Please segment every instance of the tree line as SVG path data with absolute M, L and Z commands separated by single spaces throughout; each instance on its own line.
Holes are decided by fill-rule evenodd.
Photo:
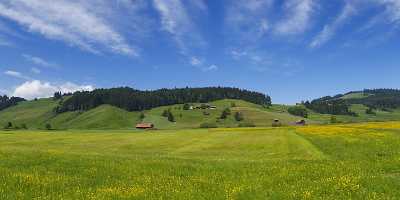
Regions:
M 74 93 L 70 98 L 67 98 L 54 110 L 59 113 L 69 111 L 83 111 L 92 109 L 103 104 L 108 104 L 130 111 L 140 111 L 168 105 L 190 103 L 206 103 L 212 101 L 224 99 L 239 99 L 260 105 L 271 106 L 271 98 L 267 95 L 261 93 L 237 88 L 225 87 L 184 88 L 166 89 L 162 89 L 150 91 L 142 91 L 126 87 L 120 87 L 122 88 L 98 89 L 91 91 L 79 91 Z
M 307 101 L 303 103 L 305 107 L 314 111 L 322 114 L 343 115 L 351 115 L 353 116 L 358 115 L 350 110 L 350 105 L 347 101 L 343 99 L 337 98 L 337 96 L 334 97 L 328 96 L 317 99 L 311 101 L 311 102 Z
M 355 104 L 363 104 L 371 108 L 378 109 L 376 108 L 383 109 L 394 109 L 400 107 L 400 90 L 396 89 L 366 89 L 362 91 L 366 95 L 367 94 L 364 98 L 356 99 L 350 99 L 346 100 L 350 103 Z
M 23 98 L 17 97 L 9 97 L 5 95 L 4 96 L 0 96 L 0 111 L 12 106 L 16 105 L 19 103 L 17 102 L 27 101 Z

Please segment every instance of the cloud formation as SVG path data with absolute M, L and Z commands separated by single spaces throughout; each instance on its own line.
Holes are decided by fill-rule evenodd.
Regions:
M 39 57 L 26 54 L 21 55 L 28 61 L 39 66 L 50 68 L 53 68 L 58 67 L 58 64 L 49 62 L 49 61 L 44 60 L 44 59 Z
M 335 34 L 335 33 L 351 16 L 355 14 L 356 10 L 353 4 L 351 3 L 346 3 L 343 9 L 339 15 L 333 22 L 333 23 L 325 25 L 322 30 L 313 40 L 310 45 L 311 48 L 315 48 L 319 47 L 330 40 Z
M 8 70 L 4 72 L 4 74 L 15 78 L 27 80 L 31 80 L 31 78 L 22 74 L 22 73 L 16 71 L 10 70 Z
M 79 85 L 69 82 L 57 85 L 58 84 L 53 84 L 49 82 L 43 82 L 39 80 L 34 80 L 30 81 L 27 81 L 24 83 L 16 87 L 14 91 L 12 92 L 12 96 L 16 96 L 28 99 L 40 98 L 51 97 L 56 92 L 61 91 L 62 93 L 66 93 L 78 91 L 90 91 L 94 89 L 95 88 L 91 85 Z
M 286 12 L 286 18 L 278 22 L 275 29 L 276 33 L 286 35 L 303 33 L 307 30 L 310 25 L 311 21 L 316 5 L 316 0 L 287 0 L 284 5 L 284 9 Z
M 89 52 L 99 53 L 99 48 L 114 52 L 119 54 L 132 55 L 138 55 L 135 50 L 118 31 L 115 30 L 112 25 L 94 11 L 101 9 L 90 7 L 91 4 L 96 5 L 95 1 L 75 1 L 59 0 L 55 1 L 51 0 L 5 0 L 0 3 L 0 16 L 16 22 L 24 27 L 30 32 L 39 34 L 49 39 L 63 41 L 70 45 L 79 47 Z

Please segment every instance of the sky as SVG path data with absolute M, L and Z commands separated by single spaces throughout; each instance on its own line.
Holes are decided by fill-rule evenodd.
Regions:
M 370 88 L 400 88 L 400 0 L 125 0 L 1 0 L 0 5 L 0 93 L 29 99 L 52 96 L 55 91 L 68 92 L 125 86 L 143 90 L 149 90 L 162 88 L 220 86 L 237 87 L 261 92 L 271 96 L 273 102 L 290 104 L 323 96 Z

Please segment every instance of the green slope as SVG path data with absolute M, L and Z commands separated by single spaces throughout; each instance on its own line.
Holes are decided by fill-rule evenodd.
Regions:
M 51 111 L 58 105 L 58 101 L 55 101 L 51 99 L 40 99 L 36 101 L 31 101 L 21 102 L 17 105 L 6 109 L 0 112 L 0 126 L 4 126 L 7 122 L 11 122 L 18 126 L 25 124 L 30 128 L 39 128 L 44 127 L 45 123 L 56 115 Z
M 284 111 L 278 111 L 275 105 L 268 109 L 258 105 L 240 100 L 231 100 L 227 99 L 213 102 L 210 103 L 218 108 L 214 110 L 182 110 L 183 105 L 176 105 L 160 107 L 145 111 L 145 117 L 144 122 L 154 123 L 156 128 L 161 129 L 199 128 L 201 123 L 215 123 L 220 127 L 236 127 L 241 123 L 247 122 L 252 123 L 258 126 L 271 126 L 273 119 L 280 119 L 284 125 L 292 123 L 300 118 L 291 115 Z M 43 129 L 48 122 L 54 129 L 133 129 L 139 121 L 140 112 L 130 112 L 108 105 L 103 105 L 91 110 L 84 112 L 68 112 L 57 115 L 53 113 L 53 109 L 60 103 L 51 99 L 42 99 L 35 101 L 23 102 L 13 107 L 0 111 L 0 124 L 4 126 L 7 122 L 11 122 L 15 125 L 20 126 L 25 123 L 31 129 Z M 162 112 L 170 108 L 175 117 L 176 123 L 169 122 L 166 118 L 161 116 Z M 225 120 L 218 119 L 221 113 L 226 108 L 231 108 L 232 114 Z M 234 112 L 241 112 L 244 116 L 244 121 L 240 122 L 235 121 L 234 116 Z M 237 106 L 231 107 L 232 102 Z M 204 112 L 208 113 L 206 116 Z

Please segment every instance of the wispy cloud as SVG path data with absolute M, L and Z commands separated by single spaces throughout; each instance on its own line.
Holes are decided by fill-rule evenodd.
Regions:
M 190 60 L 190 64 L 193 66 L 199 66 L 203 65 L 203 61 L 196 57 L 191 57 Z
M 310 26 L 311 21 L 316 5 L 316 0 L 287 0 L 284 5 L 284 9 L 286 13 L 285 19 L 279 21 L 275 28 L 275 33 L 280 34 L 286 35 L 304 33 Z
M 41 72 L 41 70 L 37 68 L 33 67 L 32 66 L 31 71 L 32 73 L 36 74 L 40 74 Z
M 5 0 L 0 3 L 0 16 L 16 22 L 25 27 L 28 31 L 40 34 L 49 39 L 56 40 L 61 40 L 70 45 L 79 47 L 90 52 L 99 53 L 102 49 L 120 54 L 131 55 L 138 55 L 133 47 L 127 43 L 126 39 L 119 33 L 113 27 L 108 21 L 95 13 L 95 10 L 101 10 L 90 6 L 99 5 L 99 1 L 73 1 L 59 0 L 55 1 L 51 0 Z
M 32 81 L 27 81 L 20 85 L 16 87 L 12 94 L 14 96 L 22 97 L 28 99 L 40 98 L 45 97 L 50 97 L 56 92 L 61 91 L 62 93 L 66 93 L 78 91 L 90 91 L 94 89 L 94 86 L 90 85 L 79 85 L 74 83 L 68 82 L 67 82 L 60 84 L 56 84 L 44 81 L 36 80 L 30 80 Z
M 337 18 L 330 24 L 328 24 L 324 26 L 322 31 L 314 38 L 310 44 L 311 49 L 312 48 L 316 48 L 321 46 L 327 42 L 334 36 L 336 32 L 350 17 L 356 13 L 356 9 L 352 3 L 348 2 L 349 3 L 346 3 L 343 9 Z
M 226 10 L 225 22 L 229 35 L 233 34 L 233 39 L 240 43 L 247 43 L 251 41 L 256 41 L 262 37 L 268 32 L 270 28 L 270 24 L 267 18 L 268 11 L 272 4 L 273 4 L 273 0 L 238 0 L 231 3 L 232 4 L 227 5 Z
M 34 56 L 27 54 L 23 54 L 22 56 L 28 61 L 39 66 L 43 67 L 52 68 L 56 68 L 60 66 L 58 64 L 47 61 L 45 59 L 35 56 Z
M 8 70 L 4 72 L 4 74 L 15 78 L 27 80 L 31 80 L 31 78 L 22 74 L 22 73 L 16 71 L 10 70 Z
M 205 72 L 218 70 L 219 68 L 217 65 L 213 64 L 209 66 L 201 69 L 204 71 Z

